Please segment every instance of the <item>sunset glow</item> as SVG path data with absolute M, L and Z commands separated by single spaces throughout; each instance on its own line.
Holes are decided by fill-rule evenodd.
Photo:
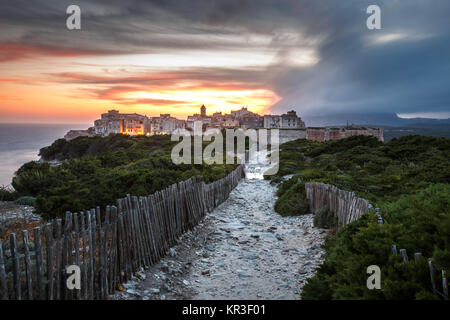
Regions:
M 29 55 L 33 54 L 33 49 L 19 49 L 25 55 L 21 58 L 14 57 L 0 64 L 3 76 L 0 80 L 2 105 L 0 112 L 3 121 L 17 121 L 20 117 L 24 122 L 45 121 L 64 121 L 87 122 L 113 106 L 127 112 L 137 112 L 154 117 L 160 113 L 169 113 L 179 117 L 184 117 L 198 111 L 199 104 L 207 104 L 209 112 L 226 112 L 246 106 L 255 112 L 262 113 L 267 112 L 270 106 L 281 99 L 273 91 L 257 83 L 248 83 L 236 81 L 215 81 L 208 79 L 208 68 L 220 68 L 225 66 L 219 65 L 214 66 L 214 59 L 206 64 L 204 60 L 198 60 L 201 65 L 194 70 L 193 60 L 183 55 L 172 55 L 171 59 L 182 66 L 173 67 L 163 70 L 164 60 L 158 55 L 153 60 L 151 55 L 147 55 L 147 59 L 137 61 L 135 56 L 121 56 L 122 67 L 118 68 L 104 63 L 110 60 L 114 62 L 117 57 L 75 58 L 70 55 L 61 56 L 45 51 L 37 51 L 35 59 L 29 61 Z M 11 49 L 3 46 L 2 58 L 11 57 L 4 51 Z M 191 65 L 184 64 L 191 60 Z M 128 61 L 130 66 L 125 66 Z
M 91 123 L 102 113 L 112 108 L 128 113 L 136 112 L 149 116 L 168 113 L 181 119 L 194 113 L 204 103 L 209 113 L 236 110 L 244 106 L 256 113 L 281 114 L 293 109 L 303 116 L 347 113 L 382 112 L 408 114 L 428 112 L 449 115 L 446 84 L 448 56 L 445 44 L 449 42 L 445 27 L 433 28 L 428 23 L 426 28 L 403 19 L 398 4 L 392 4 L 396 17 L 387 28 L 373 32 L 365 27 L 365 6 L 349 4 L 318 5 L 305 1 L 289 1 L 280 5 L 261 1 L 202 2 L 153 2 L 139 1 L 135 3 L 78 1 L 81 11 L 81 30 L 69 30 L 66 26 L 68 0 L 49 0 L 31 8 L 24 3 L 0 4 L 0 87 L 0 122 L 38 122 Z M 422 54 L 423 45 L 430 47 L 430 54 Z M 423 8 L 432 19 L 439 19 Z M 447 16 L 442 16 L 443 24 L 447 23 Z

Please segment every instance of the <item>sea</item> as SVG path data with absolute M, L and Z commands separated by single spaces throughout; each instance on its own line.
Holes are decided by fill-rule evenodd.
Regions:
M 35 160 L 39 160 L 39 150 L 44 147 L 51 145 L 56 139 L 63 138 L 66 133 L 72 129 L 86 129 L 90 125 L 76 124 L 24 124 L 0 123 L 0 186 L 6 187 L 10 186 L 14 174 L 24 163 Z

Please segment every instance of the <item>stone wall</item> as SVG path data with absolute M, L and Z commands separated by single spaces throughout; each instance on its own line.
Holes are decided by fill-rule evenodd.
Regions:
M 320 142 L 332 140 L 336 140 L 345 138 L 356 135 L 369 135 L 374 136 L 381 141 L 384 141 L 383 133 L 383 129 L 379 128 L 361 127 L 357 127 L 354 126 L 350 127 L 308 127 L 306 131 L 306 139 Z
M 379 141 L 384 141 L 383 133 L 383 129 L 379 128 L 361 127 L 356 127 L 312 127 L 296 129 L 279 129 L 279 143 L 281 144 L 290 141 L 300 139 L 304 139 L 321 142 L 346 138 L 355 135 L 368 135 L 375 136 Z M 269 128 L 268 133 L 268 139 L 269 143 L 271 142 L 270 135 L 271 130 Z
M 357 220 L 365 213 L 373 207 L 368 200 L 357 197 L 354 192 L 344 191 L 332 185 L 316 182 L 305 184 L 306 194 L 309 201 L 310 209 L 314 213 L 325 206 L 328 206 L 330 210 L 336 214 L 338 218 L 338 224 L 340 228 L 353 221 Z
M 304 129 L 279 129 L 279 138 L 280 144 L 290 141 L 300 139 L 305 139 L 306 137 L 306 130 Z

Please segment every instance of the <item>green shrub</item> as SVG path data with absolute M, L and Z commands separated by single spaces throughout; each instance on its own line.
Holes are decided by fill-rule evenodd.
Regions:
M 29 196 L 22 196 L 24 197 L 20 197 L 14 201 L 15 204 L 31 206 L 35 206 L 34 205 L 36 198 Z
M 413 259 L 414 252 L 421 252 L 423 257 L 432 257 L 437 267 L 448 272 L 450 268 L 450 235 L 449 231 L 450 221 L 450 186 L 446 184 L 436 184 L 416 194 L 405 196 L 393 202 L 381 206 L 381 211 L 386 224 L 378 225 L 376 215 L 372 212 L 368 212 L 358 220 L 347 225 L 325 242 L 326 255 L 325 260 L 313 278 L 309 279 L 302 292 L 302 299 L 319 299 L 323 298 L 342 299 L 430 299 L 437 298 L 431 292 L 428 266 L 425 258 L 421 259 L 417 262 Z M 367 277 L 366 268 L 370 265 L 378 265 L 381 270 L 381 290 L 368 290 L 365 285 Z M 409 262 L 404 262 L 400 256 L 392 254 L 390 248 L 391 244 L 395 244 L 400 248 L 405 248 L 410 258 Z
M 13 179 L 12 184 L 19 196 L 31 196 L 37 198 L 34 203 L 35 211 L 47 219 L 63 216 L 66 211 L 75 212 L 92 208 L 96 206 L 103 206 L 114 204 L 117 199 L 129 194 L 140 196 L 149 195 L 170 185 L 197 175 L 207 183 L 224 177 L 236 167 L 235 165 L 193 165 L 187 164 L 175 165 L 171 159 L 171 151 L 175 143 L 171 141 L 169 136 L 137 136 L 111 135 L 107 137 L 81 137 L 68 141 L 61 139 L 54 142 L 51 146 L 41 149 L 41 156 L 48 160 L 56 159 L 63 160 L 60 165 L 52 167 L 47 163 L 30 162 L 23 165 Z
M 332 228 L 337 226 L 337 218 L 333 212 L 326 206 L 317 211 L 314 215 L 314 217 L 313 222 L 315 227 L 324 228 Z
M 0 187 L 0 201 L 12 201 L 16 199 L 17 199 L 18 195 L 14 190 L 11 190 L 5 187 Z
M 309 213 L 309 203 L 307 197 L 306 199 L 305 183 L 301 181 L 298 181 L 298 177 L 294 177 L 289 180 L 283 183 L 286 186 L 281 188 L 282 191 L 274 206 L 275 211 L 281 215 L 284 216 L 300 215 Z
M 390 246 L 395 243 L 400 247 L 406 249 L 411 259 L 414 252 L 422 252 L 423 256 L 432 258 L 437 268 L 449 272 L 450 256 L 450 161 L 450 139 L 410 135 L 382 143 L 373 137 L 359 136 L 324 143 L 308 142 L 300 140 L 292 141 L 280 146 L 280 169 L 278 176 L 289 174 L 301 174 L 302 181 L 314 181 L 332 184 L 343 190 L 352 191 L 380 208 L 385 224 L 380 227 L 374 212 L 368 212 L 358 220 L 349 224 L 327 239 L 325 244 L 326 254 L 325 260 L 314 277 L 309 280 L 303 289 L 302 298 L 307 299 L 424 299 L 437 298 L 430 291 L 429 275 L 426 266 L 412 263 L 403 263 L 400 257 L 391 256 Z M 302 194 L 290 191 L 298 181 L 292 180 L 279 185 L 276 211 L 287 215 L 299 212 L 293 194 Z M 368 290 L 365 285 L 367 266 L 373 264 L 380 265 L 382 272 L 382 290 Z M 320 215 L 316 217 L 316 225 L 322 224 Z M 331 217 L 324 212 L 325 219 Z

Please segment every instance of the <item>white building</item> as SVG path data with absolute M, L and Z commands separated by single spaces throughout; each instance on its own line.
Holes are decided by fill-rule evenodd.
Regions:
M 178 129 L 183 129 L 186 127 L 186 123 L 184 120 L 180 120 L 170 116 L 170 114 L 160 114 L 160 117 L 153 117 L 150 121 L 150 135 L 170 134 Z
M 264 115 L 264 128 L 274 128 L 293 129 L 304 128 L 305 124 L 300 117 L 298 117 L 295 111 L 292 110 L 282 115 Z
M 94 130 L 96 135 L 104 136 L 108 136 L 110 134 L 117 134 L 119 133 L 133 135 L 143 135 L 145 132 L 145 127 L 146 123 L 149 119 L 145 116 L 140 115 L 135 113 L 133 114 L 122 114 L 115 110 L 109 110 L 108 113 L 101 114 L 101 119 L 95 120 L 94 125 Z

